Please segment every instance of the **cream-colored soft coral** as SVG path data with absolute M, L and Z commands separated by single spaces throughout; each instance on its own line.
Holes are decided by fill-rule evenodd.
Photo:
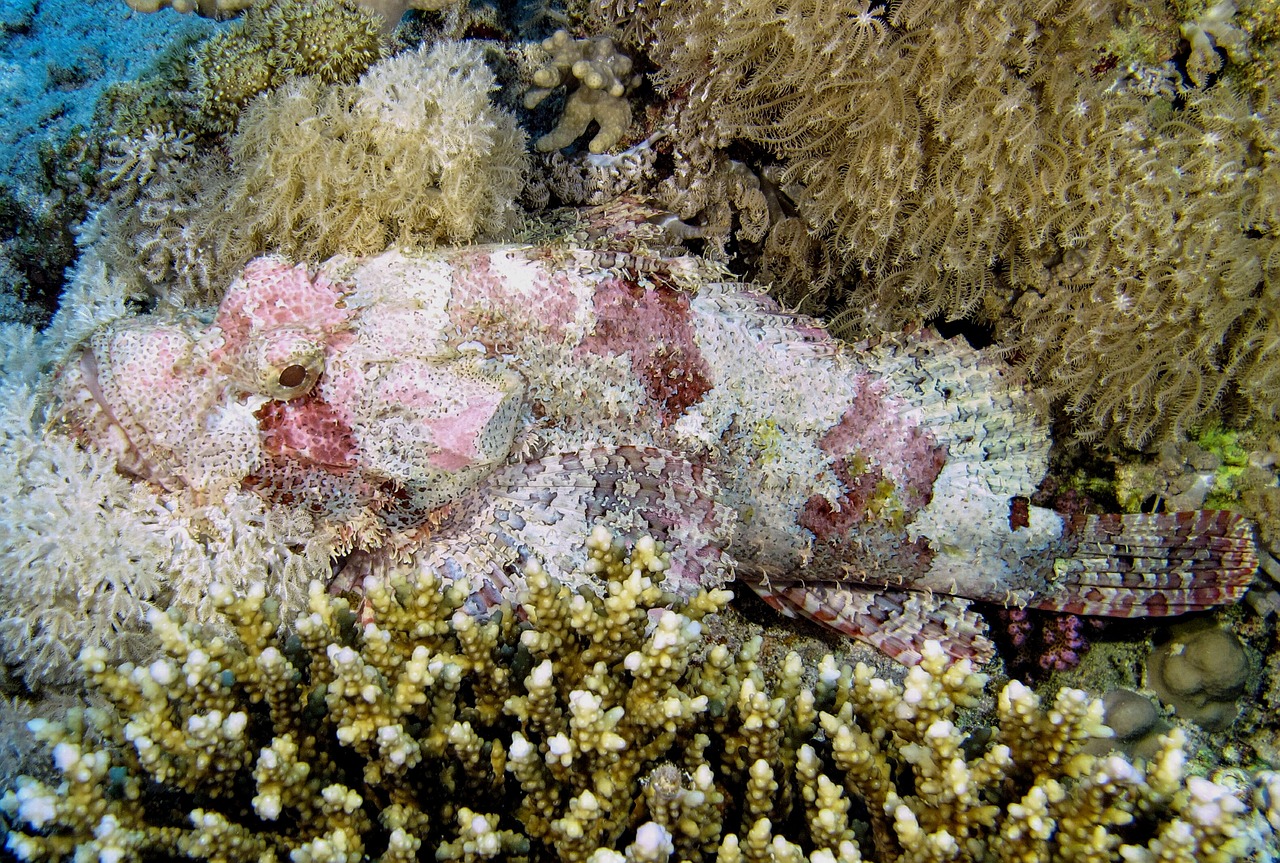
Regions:
M 632 59 L 618 51 L 611 38 L 605 37 L 575 39 L 566 30 L 561 30 L 542 42 L 542 47 L 552 54 L 552 60 L 533 74 L 534 86 L 525 94 L 525 108 L 536 108 L 558 85 L 576 85 L 569 94 L 560 120 L 552 131 L 535 141 L 536 150 L 547 152 L 567 147 L 583 134 L 594 120 L 600 129 L 587 146 L 592 153 L 599 154 L 611 148 L 624 135 L 631 120 L 631 108 L 625 96 L 639 84 L 640 76 L 632 73 Z
M 1186 63 L 1187 75 L 1197 87 L 1204 86 L 1209 76 L 1219 71 L 1222 67 L 1223 61 L 1217 49 L 1225 50 L 1232 60 L 1243 61 L 1246 57 L 1247 34 L 1234 23 L 1237 8 L 1234 0 L 1221 0 L 1194 20 L 1182 23 L 1179 30 L 1190 46 L 1191 50 Z
M 393 243 L 412 245 L 467 241 L 504 234 L 519 218 L 515 203 L 527 169 L 526 142 L 513 117 L 494 106 L 489 97 L 496 84 L 479 48 L 470 43 L 444 42 L 383 61 L 370 69 L 357 84 L 325 88 L 312 78 L 299 78 L 254 103 L 242 117 L 231 143 L 233 178 L 220 209 L 211 216 L 208 228 L 219 248 L 242 260 L 272 249 L 299 259 L 323 259 L 338 253 L 375 254 Z

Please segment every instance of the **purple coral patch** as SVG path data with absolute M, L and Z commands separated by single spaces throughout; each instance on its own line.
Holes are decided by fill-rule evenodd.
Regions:
M 1037 667 L 1041 672 L 1062 671 L 1074 668 L 1088 651 L 1090 644 L 1087 634 L 1098 634 L 1106 622 L 1070 614 L 1063 614 L 1016 608 L 996 608 L 987 613 L 993 615 L 1000 624 L 993 629 L 1001 638 L 1004 656 L 1011 673 L 1035 677 Z
M 594 297 L 595 328 L 593 334 L 582 341 L 578 351 L 607 355 L 629 354 L 632 369 L 657 407 L 661 422 L 667 426 L 710 391 L 709 368 L 696 344 L 688 297 L 676 289 L 661 285 L 644 287 L 629 281 L 613 279 L 601 284 Z

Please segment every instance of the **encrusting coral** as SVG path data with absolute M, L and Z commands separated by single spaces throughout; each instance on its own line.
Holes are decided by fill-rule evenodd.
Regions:
M 1154 4 L 1144 13 L 1118 0 L 955 4 L 924 0 L 890 3 L 745 2 L 731 6 L 707 0 L 638 0 L 594 5 L 596 26 L 620 28 L 622 45 L 643 48 L 660 70 L 652 77 L 664 94 L 675 167 L 662 192 L 665 203 L 686 221 L 713 203 L 731 153 L 780 171 L 777 187 L 845 279 L 842 285 L 813 263 L 814 246 L 793 240 L 766 248 L 762 269 L 792 280 L 776 287 L 787 300 L 820 307 L 838 293 L 849 324 L 864 331 L 937 317 L 968 317 L 995 324 L 1002 344 L 1077 418 L 1081 436 L 1105 436 L 1134 445 L 1179 436 L 1227 400 L 1236 416 L 1280 420 L 1274 395 L 1280 379 L 1280 327 L 1272 310 L 1280 306 L 1280 130 L 1275 90 L 1248 74 L 1248 60 L 1271 47 L 1247 42 L 1245 29 L 1266 14 L 1235 23 L 1232 4 Z M 1176 51 L 1180 28 L 1193 45 L 1185 82 L 1166 54 L 1129 47 L 1155 41 Z M 795 267 L 767 259 L 780 254 L 800 257 Z
M 622 138 L 631 122 L 631 108 L 626 95 L 640 83 L 640 76 L 632 73 L 633 61 L 617 49 L 612 39 L 604 37 L 574 39 L 566 30 L 560 30 L 543 41 L 542 47 L 551 54 L 551 60 L 533 73 L 534 87 L 529 89 L 524 98 L 525 107 L 531 109 L 542 103 L 556 88 L 565 85 L 570 88 L 560 119 L 555 128 L 535 141 L 535 148 L 543 153 L 561 149 L 574 143 L 594 123 L 599 127 L 587 147 L 592 154 L 604 153 Z
M 1191 621 L 1174 627 L 1169 640 L 1152 650 L 1146 661 L 1146 683 L 1177 715 L 1210 730 L 1222 730 L 1231 726 L 1239 712 L 1239 702 L 1246 694 L 1250 680 L 1256 673 L 1243 646 L 1232 632 L 1197 621 Z
M 482 621 L 465 609 L 465 589 L 442 587 L 431 574 L 367 580 L 359 614 L 316 584 L 290 635 L 262 587 L 212 593 L 235 636 L 214 638 L 168 614 L 150 615 L 162 651 L 149 661 L 113 667 L 96 648 L 81 655 L 92 687 L 114 706 L 35 723 L 63 780 L 56 786 L 22 776 L 0 803 L 12 826 L 6 845 L 21 860 L 145 860 L 157 855 L 232 861 L 480 860 L 489 858 L 583 860 L 855 861 L 1036 860 L 1228 861 L 1249 853 L 1257 820 L 1231 789 L 1185 772 L 1179 732 L 1170 733 L 1144 769 L 1119 756 L 1083 756 L 1085 741 L 1103 734 L 1101 704 L 1077 690 L 1062 690 L 1050 708 L 1016 681 L 1000 692 L 989 736 L 961 729 L 958 710 L 978 704 L 987 679 L 964 660 L 950 665 L 936 642 L 900 685 L 825 657 L 813 676 L 794 653 L 767 679 L 757 637 L 734 650 L 709 642 L 699 621 L 723 608 L 727 593 L 705 591 L 674 607 L 653 583 L 670 561 L 662 545 L 644 537 L 625 550 L 607 530 L 598 527 L 587 541 L 589 569 L 609 582 L 605 598 L 571 593 L 529 558 L 523 600 Z

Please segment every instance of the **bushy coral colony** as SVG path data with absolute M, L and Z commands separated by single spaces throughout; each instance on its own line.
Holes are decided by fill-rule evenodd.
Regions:
M 77 200 L 79 257 L 46 328 L 0 322 L 0 733 L 0 822 L 4 853 L 22 861 L 320 863 L 443 861 L 1206 863 L 1280 858 L 1280 590 L 1280 531 L 1279 11 L 1273 0 L 1132 3 L 1127 0 L 742 0 L 573 0 L 560 8 L 434 0 L 127 0 L 133 11 L 187 27 L 145 75 L 107 88 L 72 165 L 53 165 L 43 213 Z M 1161 633 L 1131 628 L 1092 666 L 1090 615 L 1160 618 L 1203 613 Z M 985 328 L 986 349 L 924 326 L 963 317 Z M 0 234 L 0 289 L 34 265 Z M 980 605 L 997 606 L 1008 631 L 989 638 Z
M 671 562 L 663 545 L 643 536 L 627 551 L 606 528 L 597 528 L 585 542 L 587 566 L 609 584 L 605 598 L 571 592 L 530 558 L 521 603 L 482 623 L 465 610 L 466 592 L 421 572 L 368 581 L 363 623 L 317 583 L 289 638 L 261 585 L 240 596 L 218 590 L 215 601 L 234 635 L 214 637 L 157 610 L 150 618 L 162 650 L 150 664 L 111 666 L 100 649 L 82 654 L 89 685 L 111 705 L 36 724 L 57 765 L 57 785 L 22 777 L 0 804 L 15 825 L 6 845 L 21 860 L 143 861 L 158 855 L 210 860 L 308 863 L 482 859 L 798 861 L 1108 860 L 1216 863 L 1250 853 L 1255 829 L 1237 790 L 1185 772 L 1179 731 L 1169 734 L 1146 766 L 1081 752 L 1087 740 L 1107 734 L 1098 700 L 1064 689 L 1050 706 L 1018 682 L 1005 685 L 984 735 L 958 728 L 959 712 L 978 703 L 987 679 L 964 660 L 951 664 L 935 642 L 900 685 L 826 656 L 809 669 L 793 653 L 766 679 L 757 638 L 736 646 L 707 640 L 702 622 L 729 598 L 725 591 L 703 591 L 674 605 L 654 583 Z
M 713 212 L 724 229 L 764 236 L 764 255 L 796 301 L 844 295 L 847 323 L 857 331 L 936 316 L 984 318 L 1038 382 L 1066 400 L 1081 432 L 1140 444 L 1187 430 L 1234 394 L 1236 409 L 1274 424 L 1280 356 L 1276 319 L 1280 224 L 1280 141 L 1277 137 L 1275 6 L 1272 2 L 1175 3 L 1133 4 L 1103 0 L 950 3 L 933 0 L 834 2 L 752 0 L 727 7 L 713 0 L 640 0 L 598 6 L 600 23 L 623 28 L 626 41 L 645 46 L 671 102 L 667 125 L 678 166 L 661 190 L 664 202 L 683 218 Z M 770 153 L 756 185 L 773 189 L 729 206 L 715 203 L 738 183 L 740 148 L 750 142 Z M 801 235 L 778 201 L 788 197 L 812 231 Z

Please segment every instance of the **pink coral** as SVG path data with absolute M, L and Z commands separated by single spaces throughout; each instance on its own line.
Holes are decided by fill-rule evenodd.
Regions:
M 1008 640 L 1002 652 L 1011 674 L 1036 676 L 1038 672 L 1064 671 L 1076 667 L 1088 651 L 1091 645 L 1087 635 L 1100 633 L 1106 621 L 1067 613 L 1042 612 L 1032 609 L 1008 608 L 995 611 L 1003 641 Z

